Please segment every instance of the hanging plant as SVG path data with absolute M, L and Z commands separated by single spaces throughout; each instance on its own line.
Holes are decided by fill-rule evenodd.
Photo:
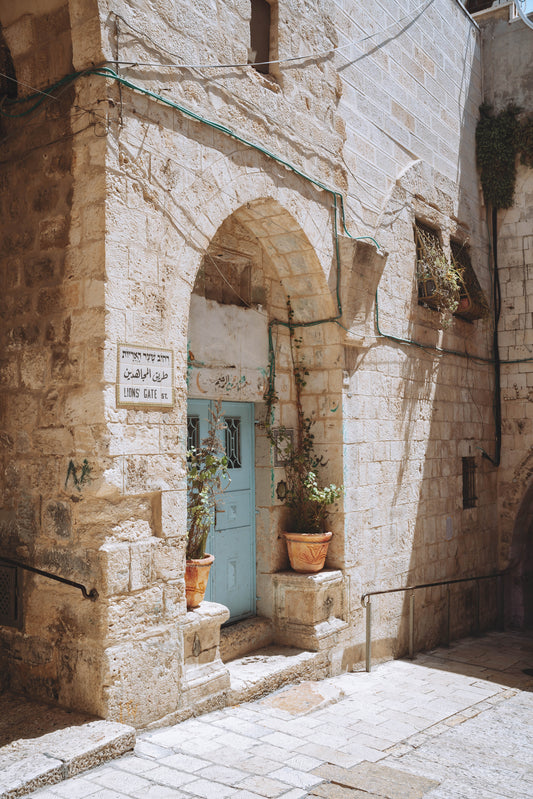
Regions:
M 476 130 L 476 161 L 479 172 L 485 203 L 494 209 L 507 208 L 512 207 L 516 178 L 516 160 L 526 128 L 518 119 L 520 108 L 511 102 L 503 111 L 495 115 L 491 105 L 484 103 L 480 106 L 480 117 Z
M 521 123 L 519 134 L 519 147 L 521 163 L 533 169 L 533 113 Z

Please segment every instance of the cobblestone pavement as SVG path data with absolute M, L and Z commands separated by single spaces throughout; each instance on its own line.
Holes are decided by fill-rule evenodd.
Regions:
M 75 778 L 31 794 L 40 799 L 88 797 L 92 799 L 202 797 L 206 799 L 277 797 L 296 799 L 303 797 L 379 799 L 532 799 L 533 791 L 533 679 L 522 670 L 533 669 L 533 634 L 494 633 L 416 657 L 416 661 L 390 661 L 375 667 L 370 675 L 361 670 L 317 683 L 301 683 L 258 701 L 218 711 L 169 727 L 140 733 L 135 751 Z

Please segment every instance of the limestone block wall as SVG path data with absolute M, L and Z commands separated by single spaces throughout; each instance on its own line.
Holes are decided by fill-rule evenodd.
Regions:
M 502 433 L 502 456 L 498 484 L 500 539 L 499 555 L 501 567 L 518 566 L 512 577 L 508 596 L 507 621 L 519 625 L 524 623 L 531 600 L 527 590 L 532 558 L 531 531 L 531 470 L 532 452 L 531 387 L 533 383 L 532 343 L 533 339 L 530 300 L 533 254 L 532 250 L 533 174 L 531 169 L 518 162 L 514 202 L 512 208 L 498 211 L 498 261 L 502 298 L 502 310 L 499 328 L 501 367 Z M 485 11 L 478 19 L 482 32 L 484 75 L 484 97 L 498 112 L 512 102 L 521 107 L 525 115 L 533 112 L 533 66 L 528 54 L 533 43 L 533 33 L 519 18 L 510 22 L 506 8 Z
M 374 5 L 316 4 L 297 26 L 298 6 L 281 6 L 277 31 L 279 53 L 343 44 L 373 32 L 377 42 L 355 44 L 318 64 L 275 68 L 268 78 L 247 67 L 215 75 L 198 68 L 160 73 L 181 77 L 168 90 L 173 100 L 254 140 L 320 179 L 348 192 L 348 222 L 353 233 L 374 233 L 391 255 L 380 285 L 382 324 L 386 331 L 486 357 L 491 334 L 487 323 L 457 323 L 442 337 L 431 312 L 417 308 L 414 278 L 413 201 L 419 197 L 419 215 L 441 227 L 447 247 L 451 235 L 470 240 L 479 279 L 487 290 L 486 249 L 472 155 L 476 115 L 480 97 L 480 60 L 478 31 L 459 4 L 445 1 L 411 20 L 401 2 L 377 18 Z M 365 590 L 404 583 L 407 577 L 426 580 L 488 570 L 495 564 L 492 471 L 479 459 L 480 494 L 478 511 L 461 512 L 461 458 L 492 446 L 492 388 L 490 368 L 472 360 L 421 362 L 420 350 L 377 340 L 344 352 L 345 394 L 343 405 L 344 476 L 347 488 L 345 537 L 339 554 L 332 552 L 332 563 L 351 566 L 353 623 L 360 631 L 359 595 Z M 116 223 L 108 240 L 108 261 L 117 278 L 109 288 L 109 333 L 170 341 L 177 354 L 177 407 L 162 423 L 142 415 L 148 426 L 136 440 L 125 459 L 118 451 L 112 481 L 128 490 L 168 490 L 181 476 L 174 452 L 143 473 L 140 463 L 156 463 L 157 444 L 151 425 L 179 436 L 186 393 L 184 356 L 188 299 L 202 254 L 225 219 L 245 203 L 270 194 L 294 215 L 318 253 L 331 290 L 334 278 L 330 222 L 320 201 L 320 222 L 295 201 L 292 192 L 305 192 L 305 201 L 315 214 L 317 198 L 301 179 L 281 174 L 271 160 L 200 123 L 193 122 L 123 87 L 112 94 L 122 119 L 109 151 L 111 181 L 110 214 Z M 146 89 L 159 90 L 158 81 L 143 64 L 148 58 L 148 36 L 158 41 L 164 24 L 166 49 L 188 63 L 246 61 L 248 7 L 212 4 L 209 19 L 199 11 L 195 25 L 180 32 L 177 13 L 162 9 L 160 18 L 130 17 L 127 8 L 113 7 L 124 18 L 108 25 L 109 47 L 137 65 L 122 72 Z M 332 392 L 323 373 L 315 375 L 312 394 L 331 410 L 342 387 L 342 370 L 331 370 Z M 313 319 L 313 290 L 285 275 L 285 293 L 291 294 L 303 319 Z M 404 171 L 420 162 L 431 169 L 417 169 L 408 191 L 396 192 Z M 319 327 L 312 332 L 321 348 L 334 340 L 331 328 Z M 385 613 L 385 638 L 393 638 L 398 625 L 397 614 Z M 205 35 L 216 18 L 219 31 L 232 25 L 232 39 Z M 114 296 L 128 262 L 127 292 Z M 286 344 L 280 344 L 281 381 L 288 362 Z M 114 378 L 114 349 L 108 346 L 108 376 Z M 128 412 L 117 418 L 129 430 L 135 417 Z M 156 61 L 173 64 L 173 59 L 159 51 Z M 377 373 L 382 404 L 375 402 Z M 365 550 L 360 538 L 366 536 L 374 542 Z M 311 148 L 308 135 L 320 124 Z M 428 639 L 434 637 L 430 611 Z M 276 303 L 283 311 L 284 293 Z M 133 242 L 128 231 L 139 232 Z
M 456 321 L 442 334 L 432 311 L 417 306 L 413 225 L 416 216 L 439 227 L 446 249 L 451 236 L 469 240 L 478 279 L 487 290 L 486 243 L 473 164 L 474 121 L 480 98 L 479 32 L 456 0 L 439 0 L 416 12 L 403 0 L 378 13 L 374 2 L 278 2 L 273 44 L 279 58 L 311 54 L 312 58 L 274 66 L 267 77 L 248 66 L 206 70 L 194 64 L 246 64 L 249 55 L 249 2 L 165 3 L 69 2 L 73 67 L 81 71 L 105 60 L 127 83 L 86 73 L 73 84 L 67 116 L 72 140 L 69 165 L 62 174 L 57 209 L 34 209 L 29 240 L 20 246 L 16 270 L 5 270 L 5 302 L 29 302 L 28 324 L 45 290 L 59 296 L 50 346 L 43 326 L 34 342 L 9 343 L 13 321 L 6 321 L 8 401 L 28 403 L 23 420 L 6 421 L 6 441 L 18 442 L 17 458 L 5 461 L 6 477 L 28 459 L 40 473 L 6 497 L 6 525 L 19 504 L 15 550 L 20 547 L 22 525 L 39 513 L 41 522 L 27 537 L 49 562 L 96 583 L 100 596 L 98 605 L 78 604 L 70 616 L 62 599 L 68 589 L 50 589 L 40 615 L 30 613 L 24 637 L 11 632 L 6 657 L 29 662 L 41 650 L 26 689 L 138 725 L 192 713 L 191 699 L 205 707 L 206 695 L 190 689 L 184 667 L 186 623 L 183 574 L 186 530 L 185 427 L 187 397 L 189 309 L 205 259 L 221 245 L 249 258 L 256 278 L 252 300 L 272 320 L 285 320 L 289 295 L 298 321 L 308 323 L 340 316 L 336 292 L 339 265 L 343 329 L 334 321 L 302 329 L 301 354 L 309 371 L 304 408 L 316 418 L 316 443 L 328 460 L 323 478 L 346 484 L 346 496 L 331 520 L 335 533 L 327 565 L 343 570 L 341 610 L 351 656 L 331 658 L 349 669 L 365 640 L 360 594 L 373 589 L 490 570 L 496 564 L 495 479 L 492 469 L 478 457 L 478 507 L 464 512 L 461 506 L 461 457 L 492 447 L 492 373 L 481 358 L 487 357 L 491 325 Z M 165 411 L 122 409 L 116 403 L 117 349 L 120 342 L 173 350 L 175 406 Z M 275 490 L 282 475 L 259 425 L 257 436 L 258 575 L 259 613 L 274 615 L 274 575 L 288 564 L 279 534 L 280 506 Z M 286 329 L 274 329 L 278 396 L 275 424 L 294 426 L 294 390 Z M 381 603 L 374 624 L 381 654 L 403 651 L 405 612 L 402 599 Z M 435 591 L 419 601 L 419 645 L 434 643 L 439 635 L 443 597 Z M 26 285 L 25 257 L 41 255 L 57 231 L 52 272 L 35 275 L 36 285 Z M 444 356 L 377 335 L 372 298 L 377 287 L 382 331 L 460 352 Z M 70 458 L 78 468 L 87 457 L 92 479 L 78 491 L 63 483 Z M 469 629 L 472 602 L 468 591 L 457 590 L 456 632 Z M 370 257 L 349 235 L 374 235 L 383 251 Z M 26 152 L 46 127 L 41 123 L 17 144 Z M 327 187 L 345 195 L 346 229 L 342 227 L 339 200 Z M 28 182 L 51 167 L 17 170 Z M 154 92 L 193 113 L 163 104 L 148 93 Z M 48 295 L 40 312 L 47 323 L 53 301 Z M 51 136 L 42 156 L 46 165 L 55 151 Z M 489 624 L 493 610 L 487 601 L 484 621 Z M 255 416 L 260 421 L 265 409 L 258 401 Z M 70 340 L 62 322 L 71 316 Z M 63 227 L 48 220 L 69 216 Z
M 104 194 L 103 145 L 92 110 L 95 99 L 89 82 L 83 87 L 66 84 L 56 98 L 28 114 L 35 100 L 9 107 L 15 118 L 2 118 L 1 311 L 2 385 L 2 465 L 1 554 L 92 587 L 101 584 L 87 511 L 96 486 L 81 479 L 84 458 L 97 483 L 99 454 L 106 441 L 101 440 L 101 374 L 103 331 L 102 293 L 104 260 L 102 199 Z M 99 713 L 101 705 L 94 689 L 102 680 L 98 648 L 104 624 L 101 606 L 83 599 L 79 591 L 29 574 L 23 575 L 22 630 L 1 629 L 2 666 L 11 688 Z M 42 9 L 21 4 L 2 11 L 3 33 L 12 57 L 20 100 L 73 71 L 68 4 L 51 3 Z
M 435 312 L 417 306 L 413 228 L 415 218 L 438 229 L 446 252 L 451 239 L 468 242 L 475 272 L 486 294 L 490 289 L 486 238 L 473 155 L 475 125 L 481 94 L 481 59 L 479 31 L 457 3 L 435 3 L 412 18 L 400 2 L 378 11 L 373 4 L 363 4 L 364 12 L 344 3 L 339 11 L 342 20 L 340 46 L 371 33 L 372 39 L 348 45 L 336 58 L 343 85 L 339 111 L 347 127 L 343 156 L 347 169 L 349 218 L 358 233 L 365 225 L 389 254 L 378 288 L 379 325 L 384 338 L 360 326 L 360 343 L 346 351 L 346 386 L 343 399 L 346 496 L 347 569 L 351 586 L 351 620 L 361 641 L 363 620 L 358 598 L 364 592 L 493 571 L 497 568 L 497 527 L 495 515 L 495 470 L 480 455 L 480 448 L 494 452 L 494 433 L 492 415 L 493 382 L 491 365 L 465 357 L 466 353 L 490 357 L 491 328 L 489 320 L 470 324 L 456 319 L 446 331 L 439 331 Z M 374 603 L 375 653 L 402 652 L 407 648 L 406 600 L 399 594 Z M 417 645 L 427 646 L 443 638 L 446 611 L 444 590 L 439 588 L 416 594 Z M 468 632 L 473 620 L 471 586 L 455 588 L 452 597 L 452 631 Z M 462 457 L 475 456 L 478 501 L 475 509 L 462 509 Z M 496 609 L 490 589 L 482 600 L 485 624 L 494 623 Z M 387 338 L 386 334 L 429 346 L 428 350 Z M 438 355 L 431 346 L 459 351 L 460 355 Z
M 351 581 L 364 592 L 494 572 L 497 565 L 496 470 L 480 457 L 480 449 L 493 453 L 494 433 L 492 414 L 493 380 L 492 364 L 487 363 L 491 333 L 490 320 L 469 323 L 456 318 L 446 330 L 439 329 L 436 312 L 417 305 L 413 227 L 415 219 L 424 219 L 440 231 L 446 248 L 450 235 L 466 237 L 457 224 L 459 199 L 456 184 L 420 162 L 404 173 L 391 194 L 382 218 L 387 221 L 377 235 L 390 252 L 377 293 L 382 337 L 350 350 L 348 362 L 349 388 L 345 395 L 345 465 L 353 475 L 345 505 L 352 511 L 346 521 L 347 528 L 356 531 L 349 539 Z M 400 594 L 378 599 L 377 653 L 406 651 L 406 596 Z M 446 620 L 445 589 L 437 588 L 416 594 L 417 644 L 428 646 L 443 638 Z M 454 588 L 452 607 L 452 631 L 467 633 L 473 622 L 472 586 Z M 462 457 L 475 457 L 477 502 L 474 508 L 463 510 Z M 494 584 L 483 598 L 482 616 L 486 625 L 495 622 Z M 471 248 L 477 273 L 484 277 L 484 247 Z M 421 346 L 407 345 L 406 340 L 416 340 Z M 402 209 L 392 217 L 388 208 Z M 436 347 L 453 351 L 438 354 Z M 354 603 L 353 613 L 361 616 Z
M 356 230 L 377 228 L 385 200 L 400 173 L 414 161 L 420 159 L 457 184 L 463 209 L 462 217 L 471 225 L 479 224 L 477 210 L 477 178 L 473 156 L 474 136 L 481 88 L 480 33 L 460 3 L 445 0 L 414 8 L 400 0 L 378 7 L 371 0 L 360 2 L 336 2 L 336 26 L 339 33 L 339 49 L 334 61 L 343 86 L 338 109 L 347 132 L 342 156 L 348 182 L 348 201 L 349 215 Z

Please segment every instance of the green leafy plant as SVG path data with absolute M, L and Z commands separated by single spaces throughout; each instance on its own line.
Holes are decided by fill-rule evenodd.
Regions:
M 417 260 L 417 278 L 419 286 L 419 301 L 440 312 L 442 326 L 447 326 L 458 307 L 463 285 L 462 274 L 453 261 L 448 260 L 439 241 L 421 229 L 417 229 L 417 235 L 419 246 L 419 256 Z
M 476 130 L 476 157 L 485 203 L 494 209 L 509 208 L 513 203 L 516 178 L 516 166 L 517 156 L 520 151 L 522 163 L 532 166 L 533 162 L 533 121 L 531 116 L 520 121 L 519 116 L 521 109 L 511 102 L 501 112 L 495 113 L 491 105 L 484 102 L 480 107 L 480 117 Z
M 220 403 L 216 403 L 214 409 L 210 409 L 208 433 L 198 447 L 192 447 L 187 452 L 187 486 L 188 490 L 187 507 L 187 520 L 188 534 L 186 556 L 187 560 L 204 558 L 207 538 L 215 519 L 216 499 L 229 486 L 228 462 L 223 443 L 219 434 L 225 427 L 222 417 Z
M 533 169 L 533 114 L 531 114 L 525 119 L 524 119 L 520 127 L 518 148 L 520 152 L 520 157 L 521 163 Z
M 333 484 L 323 487 L 319 486 L 317 473 L 319 468 L 327 465 L 322 456 L 317 455 L 314 449 L 313 419 L 304 413 L 302 399 L 302 393 L 306 383 L 306 377 L 309 373 L 302 360 L 301 353 L 302 340 L 295 335 L 294 313 L 289 296 L 287 303 L 289 337 L 292 369 L 295 386 L 295 400 L 297 415 L 296 437 L 294 441 L 285 428 L 275 431 L 271 428 L 272 407 L 277 398 L 273 389 L 266 395 L 267 409 L 267 433 L 283 464 L 286 476 L 286 483 L 278 485 L 278 496 L 290 511 L 290 524 L 293 532 L 306 533 L 324 533 L 329 507 L 343 495 L 343 488 Z

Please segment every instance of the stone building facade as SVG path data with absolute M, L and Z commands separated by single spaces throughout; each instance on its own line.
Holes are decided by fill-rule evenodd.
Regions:
M 533 34 L 520 19 L 509 24 L 507 7 L 472 18 L 458 0 L 397 1 L 381 6 L 370 0 L 270 0 L 268 23 L 250 23 L 260 4 L 249 0 L 145 3 L 138 0 L 0 0 L 2 78 L 1 237 L 2 506 L 0 555 L 97 589 L 97 601 L 44 576 L 19 572 L 18 620 L 0 627 L 0 659 L 5 687 L 141 726 L 163 719 L 175 720 L 227 701 L 232 694 L 226 660 L 272 642 L 313 652 L 312 673 L 323 675 L 350 669 L 364 658 L 365 622 L 361 596 L 372 591 L 496 572 L 516 559 L 521 574 L 531 569 L 531 363 L 502 363 L 502 459 L 496 467 L 491 317 L 471 322 L 458 316 L 443 330 L 438 313 L 418 304 L 414 226 L 422 223 L 436 231 L 448 256 L 453 245 L 466 246 L 481 289 L 490 300 L 492 281 L 489 241 L 475 163 L 475 132 L 479 106 L 485 95 L 499 105 L 511 98 L 531 109 L 531 65 L 519 57 Z M 254 500 L 243 526 L 248 567 L 223 548 L 217 561 L 228 581 L 248 585 L 248 607 L 228 612 L 217 591 L 198 611 L 186 612 L 185 589 L 187 411 L 221 399 L 234 419 L 245 404 L 251 413 L 247 447 Z M 305 411 L 313 417 L 316 446 L 327 462 L 320 478 L 345 485 L 345 494 L 330 519 L 334 533 L 325 571 L 314 578 L 289 572 L 278 487 L 285 474 L 266 438 L 264 396 L 275 360 L 275 425 L 293 429 L 296 411 L 287 327 L 289 297 L 306 366 Z M 532 265 L 531 170 L 520 166 L 516 204 L 501 217 L 502 361 L 528 357 L 533 335 L 528 299 Z M 406 652 L 408 604 L 400 592 L 374 601 L 374 655 L 388 657 Z M 452 633 L 471 631 L 478 599 L 484 628 L 497 623 L 496 582 L 485 581 L 476 598 L 473 583 L 459 584 L 451 593 Z M 138 402 L 120 386 L 129 352 L 147 369 L 159 356 L 171 372 L 170 400 Z M 439 585 L 416 593 L 417 647 L 433 646 L 446 634 L 448 597 Z M 476 489 L 473 507 L 463 508 L 464 458 L 475 465 Z M 515 620 L 525 621 L 523 580 L 516 578 L 510 599 Z M 491 47 L 504 51 L 510 67 L 499 72 L 490 61 Z M 266 46 L 271 63 L 260 68 L 248 65 Z

